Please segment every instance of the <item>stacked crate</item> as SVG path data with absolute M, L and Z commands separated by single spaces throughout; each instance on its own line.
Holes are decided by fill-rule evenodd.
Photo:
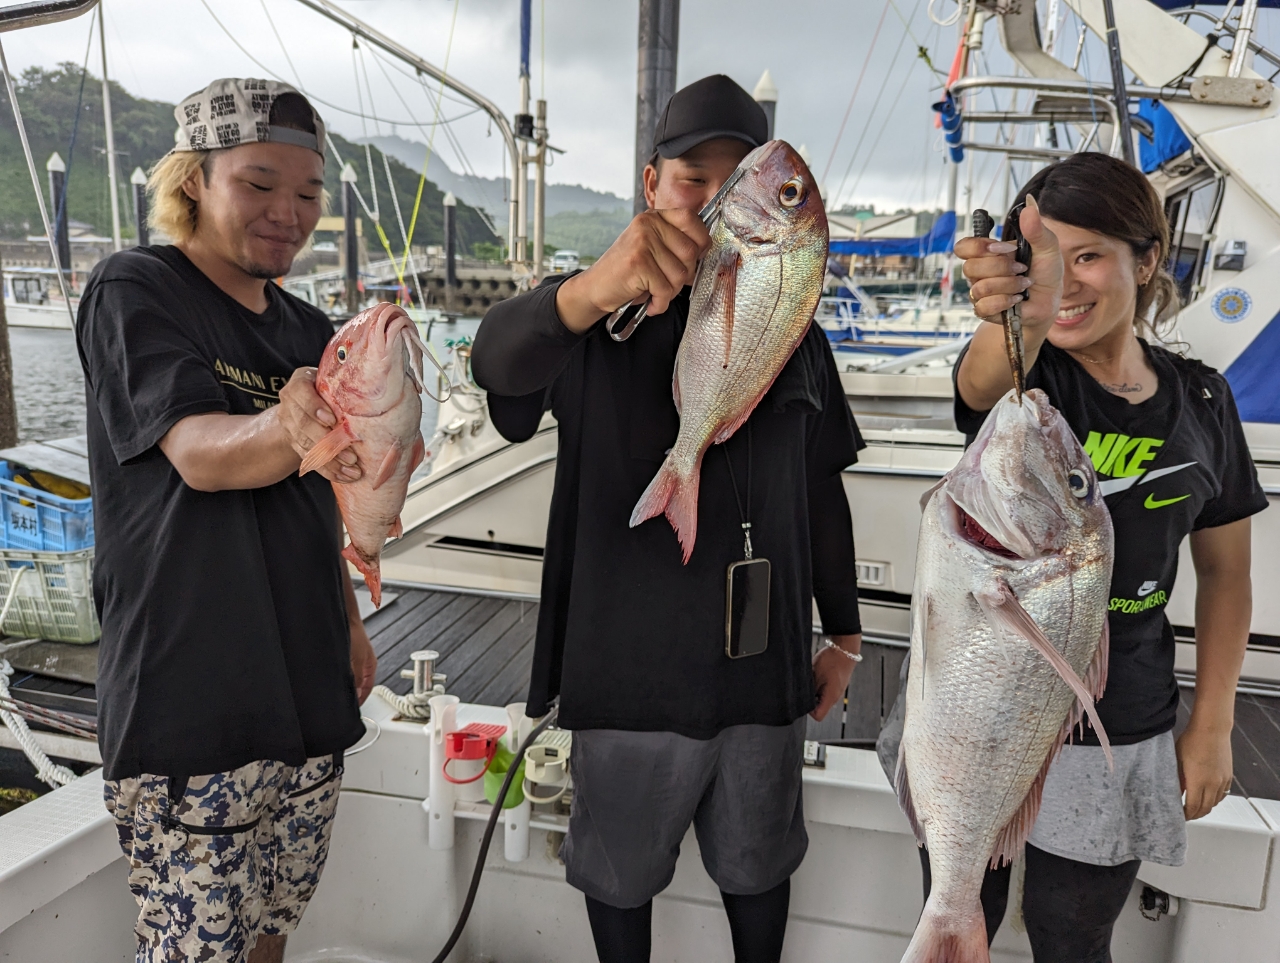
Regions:
M 92 573 L 94 554 L 94 530 L 91 498 L 66 498 L 14 480 L 20 467 L 0 459 L 0 609 L 8 601 L 8 610 L 0 627 L 6 635 L 86 644 L 96 641 L 101 633 L 92 594 Z

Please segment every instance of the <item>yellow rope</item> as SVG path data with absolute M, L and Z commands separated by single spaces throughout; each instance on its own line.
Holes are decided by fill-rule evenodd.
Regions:
M 402 273 L 404 266 L 407 262 L 419 212 L 430 158 L 433 150 L 435 132 L 439 125 L 443 99 L 444 80 L 441 79 L 435 106 L 435 115 L 427 147 L 406 239 L 403 257 L 397 269 L 398 273 Z M 442 71 L 443 74 L 447 75 L 459 4 L 459 0 L 455 0 L 450 29 Z

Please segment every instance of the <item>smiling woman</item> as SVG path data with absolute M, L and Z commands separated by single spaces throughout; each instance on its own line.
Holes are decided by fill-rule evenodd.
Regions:
M 1226 795 L 1231 783 L 1234 692 L 1247 642 L 1250 611 L 1250 516 L 1266 506 L 1228 383 L 1218 372 L 1161 346 L 1158 334 L 1177 307 L 1176 289 L 1166 270 L 1170 233 L 1159 199 L 1143 174 L 1116 158 L 1079 153 L 1038 173 L 1023 189 L 1019 225 L 1033 250 L 1029 268 L 1013 260 L 1015 244 L 967 237 L 956 244 L 979 316 L 996 323 L 982 325 L 956 364 L 956 425 L 972 438 L 1012 386 L 999 314 L 1019 305 L 1025 338 L 1028 388 L 1041 388 L 1064 417 L 1093 466 L 1115 529 L 1115 557 L 1107 609 L 1110 650 L 1105 691 L 1096 708 L 1115 749 L 1115 769 L 1109 769 L 1095 732 L 1087 727 L 1078 745 L 1068 745 L 1047 772 L 1041 809 L 1028 840 L 1023 911 L 1035 957 L 1046 960 L 1107 958 L 1111 932 L 1141 860 L 1179 866 L 1185 853 L 1185 820 L 1203 816 Z M 1172 626 L 1165 614 L 1183 540 L 1189 540 L 1196 573 L 1196 706 L 1187 728 L 1175 742 L 1172 732 L 1178 703 Z M 983 887 L 984 905 L 1008 888 L 1005 880 Z

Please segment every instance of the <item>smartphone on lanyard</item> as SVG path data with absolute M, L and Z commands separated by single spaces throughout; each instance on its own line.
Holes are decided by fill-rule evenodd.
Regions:
M 726 656 L 734 659 L 757 655 L 765 651 L 768 643 L 769 607 L 771 568 L 768 559 L 759 558 L 735 562 L 729 565 L 727 572 L 726 613 Z

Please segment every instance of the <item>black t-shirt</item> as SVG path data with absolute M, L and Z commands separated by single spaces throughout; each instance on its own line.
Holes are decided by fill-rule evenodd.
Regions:
M 1177 572 L 1179 547 L 1189 532 L 1224 525 L 1254 514 L 1267 507 L 1228 383 L 1216 370 L 1143 341 L 1143 349 L 1159 380 L 1154 396 L 1136 405 L 1106 390 L 1066 352 L 1046 342 L 1028 376 L 1027 387 L 1042 388 L 1076 434 L 1095 467 L 1114 524 L 1115 556 L 1109 606 L 1110 654 L 1107 687 L 1097 709 L 1112 743 L 1136 743 L 1174 728 L 1179 695 L 1174 674 L 1175 641 L 1165 610 Z M 956 426 L 972 441 L 988 413 L 969 410 L 956 390 L 955 401 Z M 1086 728 L 1084 742 L 1097 744 L 1096 733 Z
M 544 410 L 552 410 L 559 424 L 559 452 L 544 564 L 541 612 L 528 708 L 536 716 L 558 692 L 561 726 L 670 731 L 705 739 L 731 725 L 790 723 L 815 706 L 811 666 L 812 599 L 816 598 L 825 631 L 835 635 L 860 632 L 851 519 L 840 476 L 861 446 L 826 339 L 815 325 L 749 420 L 724 446 L 711 446 L 701 466 L 696 547 L 686 566 L 671 525 L 662 516 L 629 529 L 631 512 L 675 441 L 680 422 L 672 398 L 672 372 L 688 309 L 687 295 L 679 297 L 665 314 L 647 318 L 627 342 L 617 343 L 598 325 L 581 338 L 563 327 L 555 310 L 555 281 L 489 310 L 476 338 L 472 358 L 477 382 L 488 391 L 494 425 L 511 441 L 531 437 Z M 726 450 L 743 500 L 750 475 L 752 538 L 755 554 L 772 562 L 768 650 L 736 661 L 725 656 L 726 566 L 743 558 L 743 533 L 726 460 Z
M 216 287 L 176 247 L 160 246 L 117 253 L 97 265 L 82 296 L 76 336 L 87 381 L 87 425 L 96 535 L 94 592 L 102 627 L 98 674 L 99 736 L 107 779 L 149 774 L 186 776 L 229 770 L 261 758 L 292 764 L 350 747 L 363 733 L 354 691 L 338 546 L 338 519 L 331 484 L 317 474 L 289 478 L 265 488 L 208 493 L 189 488 L 157 444 L 179 419 L 198 413 L 258 414 L 278 402 L 278 392 L 297 367 L 316 364 L 334 329 L 320 311 L 268 284 L 268 309 L 256 316 Z

